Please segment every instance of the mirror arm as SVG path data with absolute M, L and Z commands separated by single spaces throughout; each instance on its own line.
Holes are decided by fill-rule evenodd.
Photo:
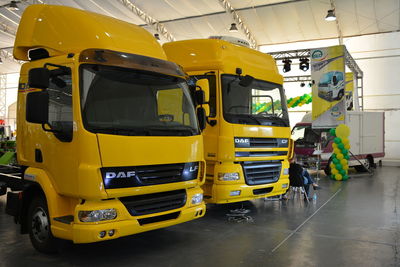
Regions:
M 206 117 L 206 121 L 209 125 L 213 127 L 217 124 L 217 120 L 215 119 L 211 119 L 210 121 L 209 117 Z
M 55 130 L 51 129 L 51 125 L 48 123 L 42 123 L 42 129 L 47 132 L 57 133 L 61 133 L 61 131 L 57 130 Z M 44 126 L 48 125 L 50 129 L 48 129 Z

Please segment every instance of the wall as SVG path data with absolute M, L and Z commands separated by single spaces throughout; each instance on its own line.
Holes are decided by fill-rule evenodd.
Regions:
M 400 44 L 400 32 L 392 32 L 394 33 L 377 34 L 346 38 L 343 41 L 348 50 L 364 73 L 364 109 L 368 111 L 385 111 L 385 144 L 386 154 L 385 161 L 389 164 L 400 164 L 400 138 L 398 134 L 400 127 L 400 49 L 398 44 Z M 322 47 L 340 44 L 337 39 L 327 40 L 266 46 L 263 46 L 259 49 L 263 52 L 285 51 L 290 50 Z M 299 83 L 287 83 L 285 86 L 288 98 L 293 96 L 297 96 L 312 91 L 307 87 L 301 88 Z M 291 126 L 301 120 L 302 115 L 311 110 L 311 104 L 303 107 L 290 110 Z M 289 76 L 310 74 L 298 70 L 298 63 L 296 59 L 297 65 L 292 66 L 292 70 L 284 75 Z M 282 63 L 278 62 L 280 70 L 282 68 Z

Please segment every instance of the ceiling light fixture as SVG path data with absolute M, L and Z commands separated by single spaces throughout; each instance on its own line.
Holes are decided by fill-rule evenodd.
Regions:
M 300 63 L 299 66 L 300 70 L 303 70 L 304 72 L 308 70 L 309 68 L 309 59 L 307 58 L 301 58 L 299 59 Z
M 305 85 L 305 83 L 303 82 L 301 82 L 300 87 L 304 87 Z
M 154 36 L 157 40 L 160 40 L 159 34 L 157 33 L 155 33 Z
M 291 65 L 292 61 L 289 59 L 284 59 L 282 62 L 284 63 L 283 70 L 284 73 L 289 72 L 291 69 Z
M 330 9 L 330 11 L 329 9 L 325 18 L 326 21 L 334 21 L 336 20 L 335 11 L 334 9 Z
M 238 29 L 236 23 L 232 23 L 230 27 L 229 32 L 238 32 Z
M 6 8 L 11 11 L 15 11 L 19 10 L 19 8 L 17 4 L 18 3 L 22 2 L 20 1 L 10 1 L 10 3 L 6 4 L 0 6 L 0 8 L 4 8 L 2 7 Z

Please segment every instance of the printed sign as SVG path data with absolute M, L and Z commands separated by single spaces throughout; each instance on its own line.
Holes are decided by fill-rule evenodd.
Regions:
M 354 77 L 353 73 L 350 72 L 345 74 L 345 95 L 346 101 L 345 99 L 346 105 L 346 110 L 349 111 L 353 110 L 353 103 L 354 93 L 353 95 L 354 87 Z
M 311 76 L 313 81 L 312 92 L 312 120 L 313 118 L 312 127 L 315 128 L 330 128 L 335 127 L 344 122 L 346 109 L 345 84 L 345 71 L 344 50 L 344 46 L 335 46 L 331 47 L 314 49 L 311 50 Z

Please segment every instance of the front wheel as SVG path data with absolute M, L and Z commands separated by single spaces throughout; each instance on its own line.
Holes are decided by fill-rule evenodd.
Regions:
M 50 220 L 47 205 L 45 199 L 42 197 L 35 197 L 30 204 L 28 215 L 28 220 L 29 234 L 31 242 L 34 248 L 40 252 L 45 253 L 53 253 L 57 252 L 57 239 L 52 235 L 50 227 Z

